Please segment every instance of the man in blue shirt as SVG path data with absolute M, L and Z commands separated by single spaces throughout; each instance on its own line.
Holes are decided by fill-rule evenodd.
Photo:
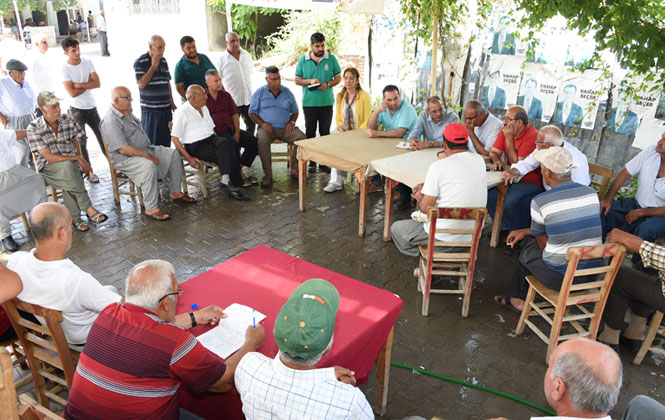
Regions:
M 399 88 L 394 85 L 386 85 L 383 90 L 383 100 L 373 112 L 369 119 L 366 131 L 366 135 L 371 138 L 382 137 L 407 139 L 408 135 L 415 125 L 418 117 L 414 108 L 410 103 L 401 101 Z M 378 129 L 380 123 L 383 127 L 382 131 Z
M 433 96 L 428 98 L 427 111 L 421 112 L 415 125 L 409 134 L 409 150 L 418 150 L 426 148 L 443 147 L 443 131 L 446 126 L 451 123 L 459 122 L 459 118 L 455 113 L 446 111 L 443 107 L 441 100 L 438 96 Z
M 278 139 L 292 145 L 296 141 L 305 139 L 305 135 L 295 125 L 299 111 L 295 97 L 289 89 L 281 86 L 281 78 L 278 67 L 270 66 L 266 68 L 266 78 L 267 84 L 256 90 L 252 97 L 249 110 L 250 118 L 258 125 L 258 151 L 262 163 L 264 174 L 261 184 L 262 188 L 269 188 L 272 184 L 271 151 L 270 146 L 272 142 Z M 297 179 L 297 161 L 295 152 L 291 157 L 290 172 L 292 179 Z

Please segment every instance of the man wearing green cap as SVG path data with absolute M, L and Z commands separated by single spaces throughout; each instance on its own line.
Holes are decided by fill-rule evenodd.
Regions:
M 279 312 L 275 321 L 274 334 L 279 351 L 275 358 L 271 359 L 259 353 L 248 353 L 242 359 L 235 370 L 235 383 L 243 404 L 243 412 L 248 420 L 280 418 L 336 419 L 374 419 L 372 409 L 361 391 L 353 386 L 355 382 L 354 372 L 340 367 L 316 368 L 322 357 L 330 353 L 332 348 L 336 314 L 339 306 L 339 293 L 330 282 L 320 279 L 310 279 L 296 288 Z

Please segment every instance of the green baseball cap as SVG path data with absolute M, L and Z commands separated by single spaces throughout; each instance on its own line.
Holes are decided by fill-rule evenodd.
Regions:
M 334 331 L 336 314 L 339 306 L 339 294 L 336 288 L 328 281 L 321 279 L 311 279 L 304 282 L 296 288 L 281 309 L 275 321 L 274 334 L 277 345 L 282 352 L 305 359 L 311 358 L 323 352 L 330 342 Z
M 53 92 L 49 91 L 43 91 L 41 92 L 40 92 L 37 98 L 37 102 L 39 107 L 46 106 L 55 105 L 59 103 L 61 99 L 57 97 L 56 96 Z

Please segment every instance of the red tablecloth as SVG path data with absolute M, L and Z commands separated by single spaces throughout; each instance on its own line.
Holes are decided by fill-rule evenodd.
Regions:
M 240 303 L 254 308 L 267 316 L 263 322 L 266 332 L 266 344 L 258 351 L 273 358 L 278 351 L 273 334 L 274 320 L 281 307 L 298 285 L 311 278 L 322 278 L 333 283 L 340 293 L 340 304 L 336 320 L 333 351 L 319 363 L 320 367 L 339 365 L 355 371 L 359 383 L 365 383 L 375 360 L 398 316 L 402 306 L 401 299 L 389 292 L 366 284 L 264 246 L 259 246 L 181 284 L 184 294 L 180 297 L 176 313 L 188 312 L 194 303 L 201 309 L 213 303 L 225 307 L 233 303 Z M 238 394 L 235 390 L 226 394 L 207 393 L 201 396 L 194 396 L 187 392 L 181 392 L 181 406 L 207 419 L 243 418 Z M 211 328 L 200 326 L 190 331 L 197 336 Z

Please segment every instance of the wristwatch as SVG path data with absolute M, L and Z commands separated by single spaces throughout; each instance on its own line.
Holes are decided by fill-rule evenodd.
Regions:
M 433 141 L 429 141 L 429 147 L 432 148 L 434 147 Z

